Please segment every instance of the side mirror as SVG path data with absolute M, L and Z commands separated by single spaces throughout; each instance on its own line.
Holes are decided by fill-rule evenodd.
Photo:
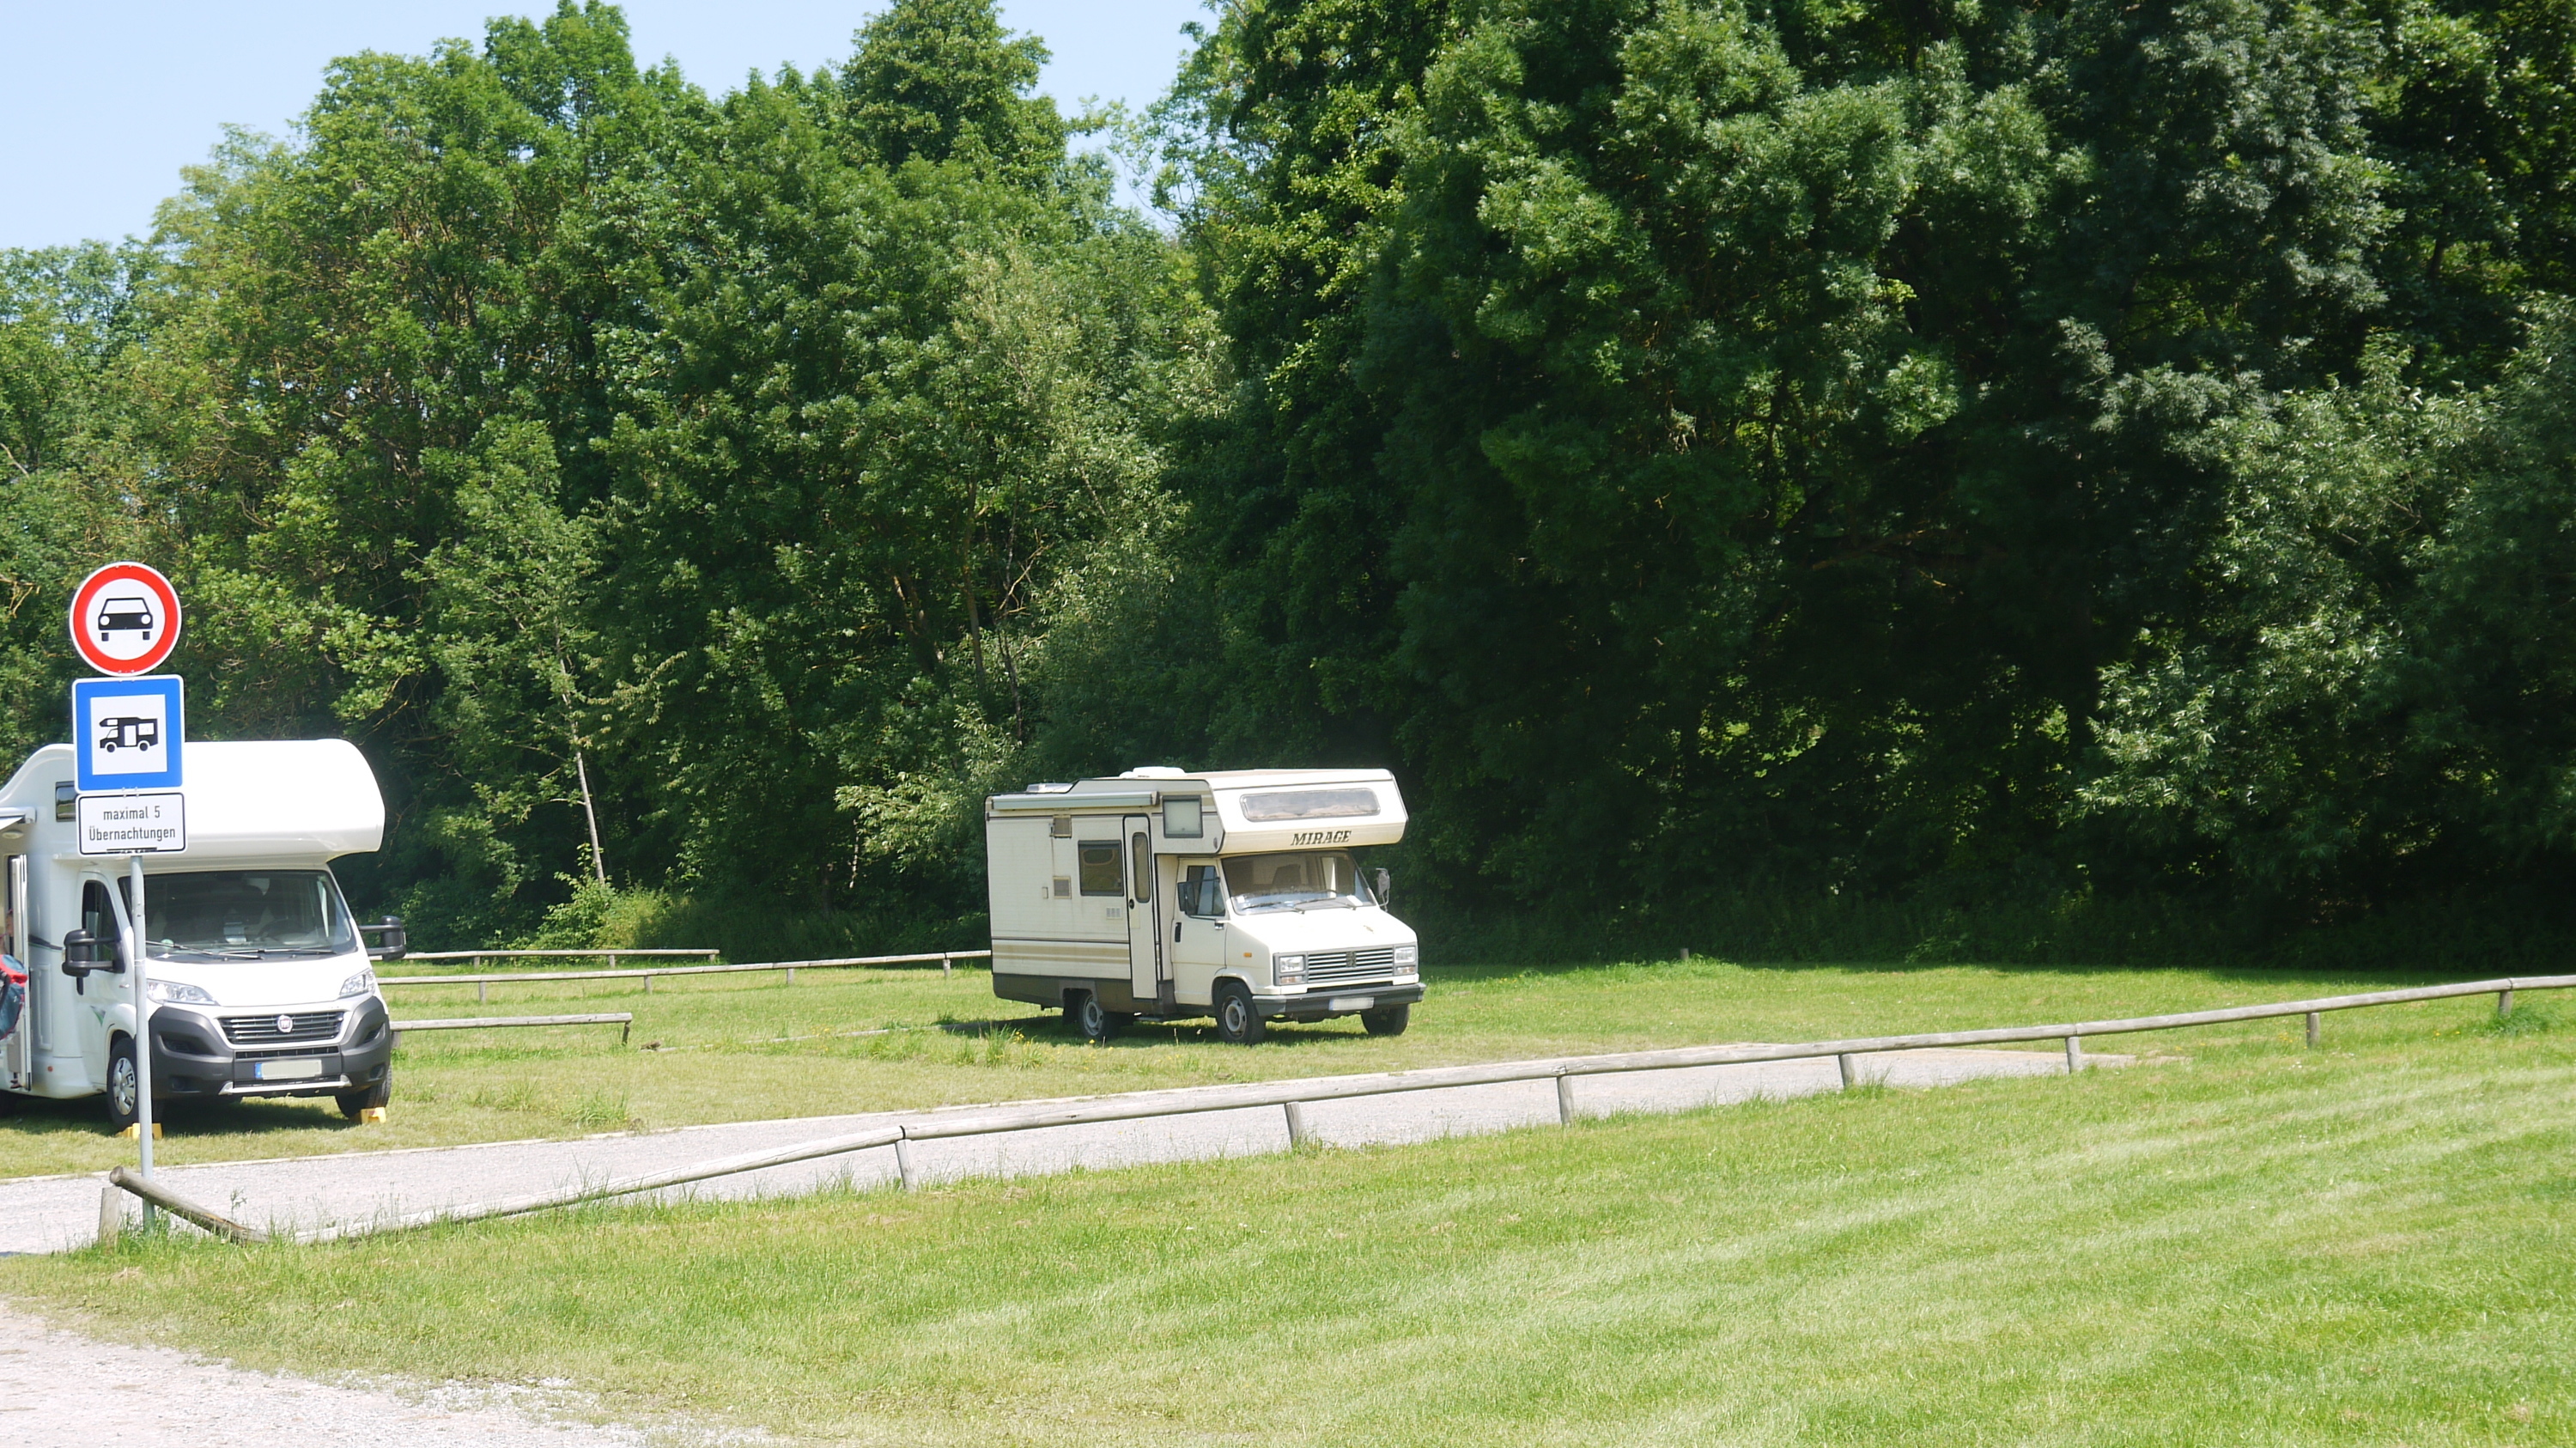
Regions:
M 65 933 L 63 941 L 62 973 L 76 980 L 76 993 L 85 994 L 85 977 L 97 968 L 95 938 L 89 931 L 76 929 Z
M 1391 901 L 1392 889 L 1392 879 L 1390 871 L 1384 867 L 1376 867 L 1373 873 L 1373 882 L 1377 903 L 1383 907 Z
M 399 917 L 387 915 L 380 924 L 359 926 L 362 933 L 373 933 L 378 937 L 376 943 L 368 947 L 367 953 L 372 960 L 393 960 L 403 958 L 407 951 L 408 939 L 403 920 Z

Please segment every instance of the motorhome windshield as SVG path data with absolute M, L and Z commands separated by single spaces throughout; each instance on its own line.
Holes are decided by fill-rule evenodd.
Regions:
M 1227 887 L 1235 909 L 1240 912 L 1323 905 L 1359 906 L 1374 903 L 1349 853 L 1336 851 L 1263 854 L 1230 858 L 1223 861 Z
M 329 872 L 320 870 L 235 870 L 152 875 L 148 883 L 145 927 L 152 936 L 151 954 L 182 961 L 274 959 L 284 957 L 319 957 L 353 952 L 360 949 L 352 920 Z

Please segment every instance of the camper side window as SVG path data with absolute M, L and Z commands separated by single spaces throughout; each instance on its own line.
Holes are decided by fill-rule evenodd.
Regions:
M 1215 865 L 1203 864 L 1187 866 L 1178 887 L 1178 900 L 1184 914 L 1201 918 L 1220 918 L 1224 916 L 1226 904 L 1221 875 Z
M 122 964 L 122 929 L 107 887 L 98 881 L 93 880 L 84 883 L 81 912 L 81 928 L 91 933 L 97 944 L 98 959 Z
M 1080 841 L 1077 847 L 1080 892 L 1087 896 L 1124 896 L 1124 884 L 1120 860 L 1121 850 L 1117 840 L 1102 841 Z

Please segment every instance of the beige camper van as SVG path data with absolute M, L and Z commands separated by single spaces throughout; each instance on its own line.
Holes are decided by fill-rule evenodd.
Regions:
M 988 798 L 985 810 L 995 995 L 1063 1009 L 1086 1037 L 1102 1041 L 1132 1021 L 1213 1017 L 1223 1040 L 1258 1042 L 1269 1020 L 1313 1021 L 1356 1014 L 1372 1035 L 1400 1035 L 1421 995 L 1416 933 L 1386 910 L 1386 872 L 1364 870 L 1355 850 L 1400 841 L 1407 816 L 1393 777 L 1384 770 L 1189 771 L 1142 767 L 1116 777 L 1046 785 Z

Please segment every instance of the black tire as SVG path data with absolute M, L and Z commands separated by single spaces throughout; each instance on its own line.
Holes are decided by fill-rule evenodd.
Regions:
M 1260 1043 L 1266 1032 L 1266 1026 L 1254 1004 L 1249 988 L 1240 982 L 1228 980 L 1219 983 L 1214 996 L 1213 1007 L 1219 1039 L 1229 1044 L 1250 1045 Z
M 363 1112 L 370 1109 L 383 1109 L 389 1105 L 391 1092 L 392 1072 L 389 1064 L 379 1080 L 373 1085 L 355 1090 L 337 1093 L 335 1099 L 344 1117 L 352 1121 L 359 1121 Z
M 1393 1037 L 1403 1035 L 1409 1026 L 1410 1003 L 1399 1003 L 1361 1012 L 1360 1018 L 1366 1033 L 1373 1037 Z
M 131 1037 L 119 1035 L 112 1039 L 105 1094 L 111 1128 L 120 1132 L 135 1125 L 139 1119 L 140 1097 L 140 1078 Z
M 1095 1043 L 1104 1043 L 1113 1038 L 1133 1020 L 1133 1016 L 1107 1010 L 1094 992 L 1079 992 L 1068 1000 L 1067 1014 L 1082 1038 Z

